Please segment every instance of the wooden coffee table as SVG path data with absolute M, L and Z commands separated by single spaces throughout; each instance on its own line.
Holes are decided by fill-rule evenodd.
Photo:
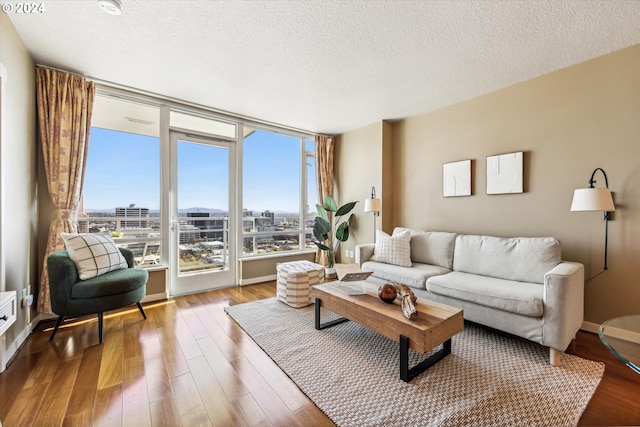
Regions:
M 416 308 L 419 313 L 415 320 L 408 320 L 403 316 L 398 298 L 394 304 L 383 303 L 377 296 L 377 286 L 366 282 L 358 282 L 366 293 L 358 295 L 349 295 L 349 288 L 337 281 L 311 287 L 311 296 L 315 301 L 315 328 L 320 330 L 350 320 L 399 343 L 400 353 L 400 378 L 406 382 L 411 380 L 446 356 L 451 353 L 451 337 L 464 329 L 463 310 L 446 305 L 418 298 Z M 441 344 L 442 348 L 437 352 L 410 369 L 408 365 L 408 348 L 424 354 Z M 321 307 L 337 314 L 343 317 L 322 324 L 320 318 Z

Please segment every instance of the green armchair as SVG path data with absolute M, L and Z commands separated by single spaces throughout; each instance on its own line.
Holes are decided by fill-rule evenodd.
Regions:
M 119 248 L 126 260 L 129 268 L 112 271 L 86 280 L 79 280 L 76 266 L 66 250 L 52 253 L 47 259 L 47 263 L 52 311 L 59 316 L 49 341 L 53 339 L 65 317 L 98 314 L 98 323 L 99 343 L 103 343 L 103 312 L 108 311 L 136 303 L 144 319 L 147 319 L 140 302 L 146 293 L 146 285 L 148 278 L 148 273 L 145 269 L 135 268 L 133 253 L 129 249 Z

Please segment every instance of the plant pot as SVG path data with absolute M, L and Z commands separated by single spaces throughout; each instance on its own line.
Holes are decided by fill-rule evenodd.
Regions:
M 336 278 L 337 276 L 335 267 L 325 267 L 325 278 L 329 279 L 332 278 Z

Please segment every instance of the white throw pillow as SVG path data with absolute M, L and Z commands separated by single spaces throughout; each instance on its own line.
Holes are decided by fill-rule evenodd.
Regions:
M 127 262 L 109 234 L 97 233 L 80 234 L 60 233 L 70 257 L 74 262 L 78 271 L 79 279 L 84 280 L 112 271 L 120 269 L 128 268 Z
M 410 245 L 411 235 L 409 230 L 407 230 L 394 236 L 390 236 L 386 233 L 382 231 L 377 231 L 376 236 L 376 240 L 374 254 L 370 259 L 374 261 L 406 267 L 412 267 L 412 262 L 410 256 Z

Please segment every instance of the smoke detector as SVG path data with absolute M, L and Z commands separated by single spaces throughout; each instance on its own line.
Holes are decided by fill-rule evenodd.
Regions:
M 113 15 L 121 15 L 122 11 L 122 5 L 120 0 L 99 0 L 98 3 L 100 8 L 107 13 Z

